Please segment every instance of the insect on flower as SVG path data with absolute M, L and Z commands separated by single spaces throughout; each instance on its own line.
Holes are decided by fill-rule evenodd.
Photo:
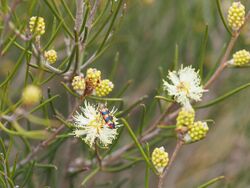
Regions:
M 109 114 L 111 113 L 110 112 L 106 106 L 102 104 L 101 106 L 100 104 L 99 110 L 103 118 L 106 123 L 106 125 L 107 125 L 112 129 L 116 128 L 115 127 L 115 124 L 113 120 L 113 116 Z
M 80 108 L 80 112 L 76 112 L 76 113 L 73 117 L 73 121 L 74 121 L 73 125 L 75 128 L 73 132 L 75 136 L 80 138 L 85 141 L 85 143 L 89 145 L 92 149 L 96 140 L 103 146 L 106 147 L 111 144 L 116 138 L 119 133 L 117 131 L 121 124 L 119 124 L 118 120 L 114 115 L 117 109 L 113 108 L 111 109 L 113 110 L 109 110 L 103 109 L 107 106 L 101 108 L 101 106 L 105 106 L 103 104 L 93 105 L 85 101 L 84 105 L 85 106 Z M 108 125 L 104 119 L 102 114 L 101 111 L 104 112 L 104 111 L 108 111 L 108 115 L 112 117 L 107 122 L 109 123 L 109 127 Z

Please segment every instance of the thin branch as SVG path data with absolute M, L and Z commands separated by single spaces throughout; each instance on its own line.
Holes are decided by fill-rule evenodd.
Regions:
M 101 171 L 102 169 L 102 165 L 103 167 L 102 162 L 102 157 L 100 155 L 98 148 L 97 140 L 95 140 L 95 148 L 96 156 L 100 169 Z
M 220 75 L 222 72 L 227 66 L 227 62 L 235 44 L 242 30 L 248 21 L 249 21 L 250 17 L 250 11 L 249 11 L 245 19 L 245 21 L 244 23 L 239 30 L 234 32 L 228 45 L 225 53 L 222 59 L 218 68 L 212 76 L 205 85 L 204 88 L 208 88 Z
M 83 10 L 84 4 L 83 0 L 77 0 L 76 7 L 76 15 L 75 24 L 75 28 L 78 33 L 80 32 L 81 26 L 83 19 Z
M 158 188 L 162 188 L 163 186 L 164 180 L 167 176 L 172 165 L 176 158 L 176 157 L 180 150 L 183 144 L 184 144 L 183 141 L 179 140 L 178 139 L 176 146 L 172 155 L 170 159 L 170 161 L 168 165 L 164 170 L 162 175 L 160 175 L 159 179 Z
M 17 164 L 17 169 L 20 166 L 22 166 L 29 162 L 29 161 L 35 157 L 38 152 L 44 148 L 46 148 L 51 142 L 55 140 L 58 134 L 64 129 L 65 125 L 63 124 L 61 124 L 50 136 L 50 137 L 37 145 L 26 157 Z M 72 116 L 77 109 L 80 105 L 81 105 L 82 101 L 81 99 L 75 106 L 72 111 L 69 115 L 67 119 L 67 121 L 70 121 L 72 117 Z

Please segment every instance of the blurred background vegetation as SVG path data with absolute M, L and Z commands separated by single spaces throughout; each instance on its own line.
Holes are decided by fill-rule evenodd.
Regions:
M 144 95 L 149 95 L 145 102 L 148 106 L 146 115 L 147 121 L 151 123 L 160 111 L 154 96 L 162 92 L 158 87 L 162 82 L 162 76 L 166 76 L 168 69 L 172 69 L 176 45 L 179 49 L 179 64 L 198 66 L 201 55 L 201 45 L 207 24 L 209 34 L 204 66 L 204 78 L 217 62 L 223 49 L 229 38 L 228 34 L 223 26 L 218 13 L 215 0 L 128 0 L 125 15 L 120 23 L 120 27 L 115 29 L 115 35 L 110 46 L 103 55 L 98 58 L 91 66 L 100 69 L 106 77 L 109 77 L 116 61 L 118 62 L 114 74 L 113 81 L 115 85 L 115 90 L 110 96 L 115 96 L 130 79 L 132 83 L 124 95 L 126 107 Z M 250 120 L 249 115 L 250 109 L 249 88 L 212 107 L 198 110 L 198 119 L 213 119 L 215 123 L 206 139 L 194 144 L 184 146 L 171 169 L 166 187 L 175 188 L 193 188 L 215 177 L 223 175 L 227 178 L 210 187 L 245 188 L 250 187 Z M 113 174 L 99 173 L 95 178 L 95 187 L 144 187 L 145 163 L 140 163 L 122 172 Z M 66 143 L 62 143 L 56 154 L 50 158 L 51 162 L 57 166 L 58 170 L 47 170 L 35 169 L 31 180 L 26 187 L 42 187 L 46 185 L 53 187 L 59 187 L 58 182 L 62 181 L 62 172 L 60 168 L 63 164 L 68 153 Z M 203 103 L 223 94 L 243 84 L 250 82 L 249 69 L 227 69 L 204 97 Z M 26 0 L 18 6 L 16 13 L 19 21 L 27 23 L 30 15 L 42 15 L 46 21 L 46 33 L 41 43 L 46 43 L 50 35 L 50 31 L 53 26 L 53 17 L 43 1 L 32 1 L 36 8 L 29 13 L 30 2 Z M 2 81 L 14 65 L 21 53 L 18 48 L 12 46 L 10 51 L 0 59 L 0 75 Z M 64 114 L 68 111 L 64 100 L 65 92 L 59 83 L 61 78 L 57 77 L 43 87 L 51 87 L 54 93 L 60 93 L 61 97 L 55 103 Z M 9 94 L 14 101 L 18 100 L 21 94 L 20 88 L 22 84 L 20 78 L 24 77 L 24 72 L 19 70 Z M 87 146 L 78 140 L 74 140 L 75 145 L 71 149 L 71 159 L 86 157 Z M 172 152 L 175 142 L 174 132 L 162 132 L 168 135 L 156 144 L 152 143 L 151 147 L 164 145 L 168 152 Z M 244 48 L 248 50 L 250 43 L 249 23 L 233 51 Z M 60 65 L 60 53 L 64 54 L 63 36 L 65 31 L 61 31 L 52 45 L 58 52 Z M 140 107 L 131 114 L 130 121 L 135 131 L 138 126 L 138 118 L 141 114 Z M 132 141 L 128 134 L 123 134 L 118 143 L 117 148 Z M 79 183 L 88 172 L 83 172 L 71 179 L 75 187 L 78 187 Z M 225 14 L 232 1 L 228 0 L 222 0 L 222 6 Z M 156 187 L 157 178 L 152 174 L 150 180 L 150 187 Z M 62 11 L 67 24 L 73 26 L 68 14 Z M 25 153 L 25 149 L 16 142 L 15 147 L 16 151 L 21 150 Z M 241 0 L 248 11 L 250 8 L 250 2 Z M 76 4 L 71 1 L 66 1 L 73 11 Z M 89 53 L 98 46 L 98 42 L 89 47 Z M 60 0 L 56 0 L 59 9 L 63 9 Z

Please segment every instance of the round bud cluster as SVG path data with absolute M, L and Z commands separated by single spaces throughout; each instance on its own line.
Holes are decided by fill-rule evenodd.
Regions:
M 106 79 L 102 80 L 101 77 L 101 71 L 98 70 L 94 68 L 90 68 L 88 69 L 87 69 L 85 78 L 82 76 L 75 76 L 72 82 L 72 86 L 75 91 L 80 95 L 84 95 L 83 94 L 86 96 L 94 94 L 101 97 L 108 95 L 112 90 L 114 86 L 114 85 L 110 80 Z
M 237 51 L 237 52 L 233 54 L 233 59 L 232 64 L 237 66 L 241 66 L 246 64 L 250 62 L 250 52 L 247 51 L 243 49 L 244 50 Z
M 40 36 L 44 34 L 45 32 L 45 25 L 44 18 L 40 17 L 38 17 L 34 16 L 30 18 L 29 24 L 29 28 L 32 33 L 37 36 Z
M 245 20 L 245 9 L 244 5 L 243 5 L 239 2 L 233 2 L 233 3 L 229 9 L 228 11 L 228 15 L 227 19 L 230 27 L 235 31 L 239 30 L 242 25 L 244 24 Z
M 89 68 L 86 73 L 86 79 L 90 85 L 91 84 L 94 88 L 95 87 L 100 83 L 101 79 L 101 71 L 98 70 L 94 68 Z
M 97 86 L 95 92 L 96 90 L 96 95 L 101 97 L 104 96 L 108 95 L 112 90 L 114 86 L 114 85 L 110 80 L 106 79 L 104 80 L 102 80 Z
M 54 50 L 48 50 L 50 51 L 45 51 L 44 56 L 47 61 L 51 64 L 54 64 L 56 62 L 57 58 L 57 52 Z
M 152 153 L 152 162 L 155 167 L 159 173 L 162 173 L 165 167 L 168 165 L 169 159 L 168 153 L 166 152 L 165 151 L 164 147 L 159 147 L 161 148 L 155 148 L 153 152 Z
M 81 76 L 75 76 L 72 81 L 72 88 L 80 95 L 82 95 L 84 92 L 86 85 L 85 83 L 85 79 Z
M 41 90 L 38 86 L 33 85 L 29 85 L 25 87 L 22 93 L 22 101 L 24 104 L 29 106 L 37 104 L 40 100 L 42 95 L 42 91 Z
M 188 126 L 194 123 L 195 115 L 195 113 L 193 109 L 188 110 L 184 108 L 182 108 L 178 115 L 178 116 L 176 120 L 176 127 L 179 128 L 183 127 L 184 126 Z
M 207 124 L 208 123 L 199 121 L 197 122 L 196 122 L 192 125 L 189 126 L 189 130 L 188 131 L 185 135 L 184 137 L 184 141 L 187 143 L 190 143 L 198 141 L 204 138 L 205 138 L 206 135 L 209 129 Z

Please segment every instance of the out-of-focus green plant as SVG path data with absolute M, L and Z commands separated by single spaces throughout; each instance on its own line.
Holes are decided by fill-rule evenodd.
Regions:
M 1 165 L 0 170 L 0 187 L 39 187 L 43 186 L 56 187 L 117 187 L 126 186 L 127 178 L 120 177 L 114 182 L 106 179 L 111 172 L 115 179 L 120 173 L 132 168 L 136 165 L 142 164 L 145 170 L 144 187 L 150 187 L 151 179 L 157 179 L 158 183 L 154 183 L 153 187 L 161 188 L 168 182 L 167 178 L 180 151 L 184 146 L 205 139 L 209 131 L 209 125 L 215 121 L 206 118 L 201 121 L 197 114 L 200 109 L 210 107 L 249 87 L 249 83 L 244 84 L 206 102 L 201 100 L 203 95 L 209 96 L 213 89 L 212 84 L 218 80 L 225 69 L 248 68 L 250 59 L 248 50 L 240 50 L 233 54 L 234 48 L 250 17 L 244 5 L 235 1 L 228 10 L 227 18 L 220 0 L 214 2 L 223 26 L 230 40 L 221 51 L 217 62 L 212 66 L 206 63 L 208 46 L 210 45 L 209 32 L 213 30 L 210 24 L 205 24 L 202 19 L 195 25 L 195 29 L 204 31 L 201 35 L 201 42 L 195 62 L 192 66 L 183 66 L 181 53 L 192 53 L 193 48 L 171 41 L 173 50 L 170 54 L 173 58 L 168 63 L 168 67 L 159 68 L 160 73 L 158 77 L 160 84 L 148 83 L 146 75 L 155 70 L 155 62 L 146 59 L 146 54 L 130 58 L 131 63 L 122 65 L 122 60 L 124 49 L 120 42 L 124 40 L 118 32 L 123 25 L 123 17 L 132 18 L 126 12 L 134 9 L 133 5 L 141 4 L 146 9 L 154 5 L 158 15 L 157 21 L 161 22 L 163 6 L 174 4 L 178 11 L 182 7 L 177 1 L 159 2 L 152 0 L 144 0 L 139 3 L 125 0 L 76 0 L 71 2 L 63 0 L 40 1 L 32 0 L 25 1 L 19 0 L 8 1 L 2 0 L 0 16 L 0 52 L 2 61 L 9 59 L 15 62 L 6 75 L 1 75 L 0 92 Z M 158 30 L 146 22 L 152 18 L 147 16 L 142 26 L 147 27 L 148 33 L 141 33 L 141 27 L 126 28 L 125 30 L 139 30 L 135 40 L 129 40 L 128 51 L 139 52 L 149 49 L 148 53 L 157 52 L 158 48 L 150 39 L 146 45 L 141 44 L 137 50 L 135 42 L 145 35 L 153 35 L 157 40 L 162 41 L 161 28 Z M 171 32 L 175 32 L 182 36 L 181 41 L 188 35 L 176 27 L 185 23 L 174 22 L 175 17 L 171 16 L 174 23 Z M 133 72 L 133 78 L 139 82 L 130 91 L 131 80 L 126 81 L 127 76 L 123 73 L 127 70 Z M 223 176 L 215 177 L 197 187 L 207 187 L 225 178 L 223 174 Z M 176 141 L 176 147 L 170 152 L 159 146 L 169 144 L 171 139 Z M 128 90 L 130 96 L 137 95 L 140 88 L 141 90 L 135 100 L 126 100 L 125 94 Z M 107 59 L 112 62 L 108 65 L 100 66 Z M 148 91 L 154 85 L 155 92 Z M 168 68 L 168 76 L 165 75 L 165 68 Z M 170 25 L 170 20 L 162 20 Z M 120 74 L 116 74 L 120 69 L 124 69 Z M 142 12 L 136 15 L 141 19 Z M 155 60 L 162 59 L 156 55 Z M 145 95 L 144 90 L 148 92 L 149 96 Z M 112 49 L 118 45 L 114 53 Z M 145 60 L 144 64 L 137 63 Z M 163 45 L 163 49 L 168 47 Z M 98 176 L 98 181 L 94 178 Z

